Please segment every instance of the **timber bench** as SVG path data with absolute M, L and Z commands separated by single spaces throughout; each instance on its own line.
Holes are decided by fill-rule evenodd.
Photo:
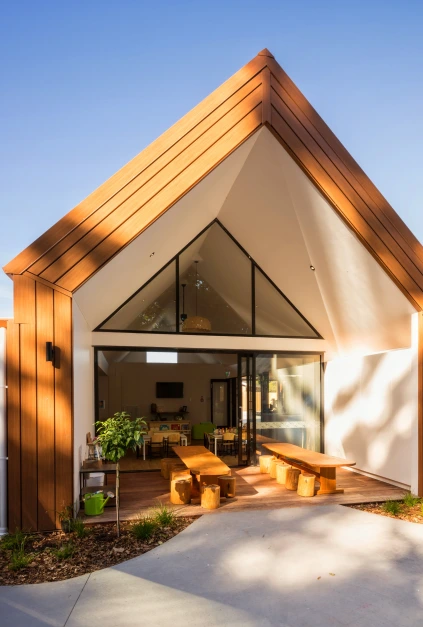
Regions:
M 315 475 L 320 484 L 320 488 L 316 495 L 323 495 L 339 493 L 343 493 L 345 491 L 336 487 L 336 469 L 339 467 L 350 466 L 354 466 L 357 462 L 349 460 L 330 456 L 305 449 L 295 445 L 284 443 L 265 443 L 263 446 L 284 461 L 296 468 Z

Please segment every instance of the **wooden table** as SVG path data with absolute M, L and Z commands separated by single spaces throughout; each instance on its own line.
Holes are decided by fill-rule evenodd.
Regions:
M 176 446 L 172 449 L 189 469 L 198 470 L 200 475 L 217 476 L 231 474 L 230 468 L 210 451 L 205 446 Z
M 266 448 L 291 465 L 295 467 L 315 475 L 320 483 L 320 488 L 316 494 L 321 495 L 338 493 L 342 493 L 345 491 L 336 487 L 336 468 L 346 466 L 354 466 L 357 462 L 349 460 L 330 456 L 305 449 L 295 445 L 284 443 L 266 443 L 261 446 Z

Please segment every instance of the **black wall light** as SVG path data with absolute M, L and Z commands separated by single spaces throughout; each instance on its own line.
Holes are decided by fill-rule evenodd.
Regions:
M 49 362 L 53 362 L 54 356 L 54 350 L 53 343 L 51 342 L 46 342 L 46 361 Z

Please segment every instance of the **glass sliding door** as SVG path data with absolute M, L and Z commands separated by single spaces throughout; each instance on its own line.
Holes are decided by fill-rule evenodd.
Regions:
M 307 449 L 319 452 L 321 448 L 321 361 L 320 355 L 292 355 L 282 354 L 256 354 L 256 382 L 255 380 L 257 447 L 261 452 L 265 453 L 267 449 L 261 448 L 263 444 L 271 441 L 292 443 Z
M 255 358 L 251 355 L 239 355 L 238 370 L 239 375 L 238 380 L 238 393 L 239 409 L 238 420 L 238 461 L 240 465 L 250 465 L 255 464 L 256 450 L 256 409 L 254 389 L 253 384 L 255 380 Z

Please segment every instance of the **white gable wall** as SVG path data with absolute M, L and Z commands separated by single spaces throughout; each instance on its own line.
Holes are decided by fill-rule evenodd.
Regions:
M 381 267 L 268 130 L 259 131 L 77 291 L 74 300 L 86 321 L 85 331 L 92 330 L 159 270 L 206 226 L 217 217 L 325 339 L 307 340 L 115 333 L 92 333 L 91 344 L 102 345 L 265 350 L 324 351 L 327 364 L 325 381 L 326 449 L 328 453 L 347 455 L 356 459 L 361 470 L 404 484 L 415 484 L 416 475 L 415 460 L 417 413 L 417 389 L 415 349 L 412 345 L 411 320 L 414 309 Z M 87 416 L 94 406 L 90 397 L 81 416 Z M 236 268 L 230 268 L 231 274 L 236 274 Z M 87 350 L 87 334 L 84 340 Z

